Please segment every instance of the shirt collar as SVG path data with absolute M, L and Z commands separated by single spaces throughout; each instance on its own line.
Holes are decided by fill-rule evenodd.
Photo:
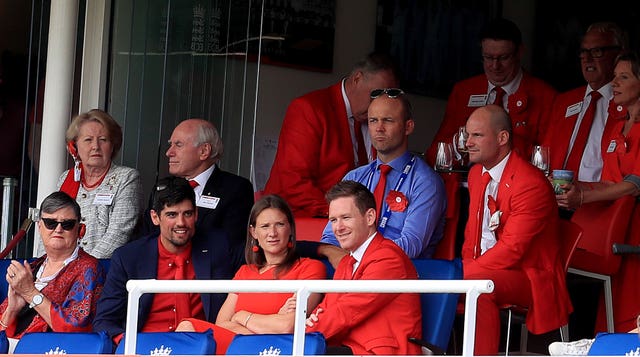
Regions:
M 490 169 L 488 171 L 487 169 L 483 167 L 482 172 L 484 175 L 484 172 L 489 172 L 489 173 L 491 177 L 494 181 L 499 183 L 503 174 L 506 164 L 510 156 L 511 152 L 509 152 L 499 163 Z
M 366 241 L 360 246 L 350 254 L 358 263 L 361 261 L 366 250 L 377 233 L 378 232 L 374 232 L 371 236 L 370 235 Z
M 341 91 L 344 103 L 346 108 L 347 118 L 349 118 L 353 117 L 353 115 L 349 100 L 346 93 L 345 86 L 346 79 L 345 77 L 342 81 L 341 87 Z
M 613 92 L 611 82 L 609 82 L 597 90 L 602 96 L 604 98 L 609 101 L 613 98 Z M 584 98 L 587 98 L 594 89 L 588 85 L 587 86 L 585 92 Z
M 523 76 L 523 72 L 521 68 L 518 73 L 511 82 L 508 83 L 500 87 L 507 93 L 505 94 L 509 95 L 515 93 L 518 89 Z M 488 89 L 487 93 L 491 93 L 491 92 L 496 86 L 492 83 L 488 81 Z
M 158 246 L 159 258 L 162 259 L 169 259 L 173 260 L 176 256 L 181 256 L 185 258 L 185 260 L 191 256 L 191 251 L 192 245 L 190 241 L 184 246 L 185 249 L 179 253 L 176 254 L 169 251 L 164 247 L 161 241 L 162 238 L 159 235 L 158 240 Z
M 387 163 L 383 163 L 380 159 L 376 159 L 376 170 L 381 164 L 386 164 L 390 166 L 395 170 L 402 172 L 404 169 L 404 167 L 407 163 L 411 157 L 411 153 L 407 150 L 405 153 Z
M 206 170 L 199 174 L 195 177 L 189 180 L 193 180 L 198 183 L 198 187 L 204 187 L 208 181 L 213 172 L 216 167 L 216 164 L 214 164 L 211 166 Z

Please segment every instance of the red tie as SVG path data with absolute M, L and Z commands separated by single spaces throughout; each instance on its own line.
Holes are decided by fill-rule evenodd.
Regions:
M 587 109 L 583 117 L 571 150 L 566 161 L 565 169 L 574 171 L 574 174 L 578 172 L 582 158 L 588 139 L 595 116 L 597 102 L 603 96 L 597 91 L 593 91 L 589 94 L 591 95 L 591 100 Z
M 188 181 L 190 186 L 194 189 L 198 186 L 199 186 L 199 183 L 195 180 L 190 180 Z
M 501 87 L 497 86 L 494 88 L 496 95 L 495 99 L 493 103 L 493 104 L 503 107 L 503 100 L 504 96 L 506 93 L 504 89 Z
M 487 186 L 491 180 L 490 172 L 485 172 L 482 176 L 482 189 L 480 192 L 479 202 L 477 214 L 477 220 L 478 224 L 477 231 L 477 240 L 474 254 L 474 258 L 479 257 L 481 252 L 481 242 L 482 238 L 483 222 L 485 205 L 484 200 Z
M 176 293 L 176 314 L 178 318 L 178 323 L 180 320 L 180 318 L 191 317 L 190 294 L 186 293 Z M 186 259 L 182 256 L 176 254 L 174 261 L 175 266 L 176 270 L 175 271 L 174 280 L 187 280 L 187 273 L 188 259 Z
M 361 166 L 367 164 L 368 162 L 367 154 L 364 142 L 364 138 L 362 133 L 361 126 L 362 123 L 354 118 L 353 119 L 353 124 L 356 141 L 357 145 L 358 163 L 356 166 Z
M 380 177 L 376 187 L 374 191 L 374 196 L 377 206 L 378 212 L 378 217 L 380 217 L 382 212 L 383 201 L 386 183 L 387 178 L 387 174 L 392 170 L 391 166 L 384 164 L 379 165 L 380 173 Z
M 349 254 L 346 259 L 347 259 L 347 264 L 348 270 L 350 273 L 349 277 L 352 278 L 354 273 L 354 266 L 357 261 L 351 254 Z

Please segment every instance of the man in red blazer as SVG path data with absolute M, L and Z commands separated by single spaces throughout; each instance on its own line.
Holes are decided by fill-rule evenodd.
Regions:
M 408 342 L 409 337 L 421 338 L 421 308 L 418 294 L 339 293 L 328 293 L 307 320 L 307 332 L 317 331 L 323 333 L 330 347 L 341 347 L 352 351 L 336 350 L 343 354 L 366 355 L 421 355 L 420 346 Z M 417 273 L 410 259 L 396 244 L 380 235 L 376 229 L 376 204 L 373 194 L 363 185 L 354 181 L 342 181 L 329 190 L 326 196 L 329 203 L 329 219 L 336 237 L 342 248 L 351 252 L 340 261 L 333 279 L 352 280 L 417 279 Z
M 548 122 L 548 114 L 557 91 L 545 82 L 523 71 L 521 65 L 521 61 L 524 50 L 521 33 L 516 24 L 506 19 L 495 19 L 488 23 L 480 33 L 481 47 L 484 73 L 456 83 L 448 99 L 445 114 L 440 127 L 432 142 L 426 156 L 430 163 L 434 162 L 438 142 L 452 142 L 453 137 L 460 127 L 465 125 L 467 119 L 474 110 L 488 104 L 496 104 L 502 107 L 508 112 L 512 122 L 514 148 L 522 155 L 530 155 L 532 145 L 540 144 Z M 497 92 L 504 91 L 502 95 Z
M 475 353 L 479 355 L 497 355 L 500 333 L 499 308 L 504 305 L 513 304 L 529 307 L 526 322 L 527 328 L 534 333 L 543 333 L 559 327 L 565 324 L 572 309 L 565 283 L 565 274 L 561 260 L 559 238 L 557 234 L 557 206 L 552 187 L 542 172 L 512 150 L 512 137 L 511 122 L 508 115 L 501 107 L 490 105 L 478 109 L 472 113 L 465 126 L 469 134 L 468 143 L 470 161 L 475 163 L 469 174 L 470 206 L 462 254 L 465 279 L 492 279 L 495 285 L 494 293 L 481 295 L 478 301 Z
M 549 127 L 544 144 L 550 147 L 550 169 L 569 169 L 577 173 L 574 177 L 580 181 L 587 182 L 596 182 L 600 180 L 603 163 L 602 156 L 603 145 L 608 145 L 608 142 L 602 142 L 604 133 L 621 118 L 626 115 L 622 107 L 615 106 L 611 100 L 613 96 L 611 82 L 613 75 L 615 59 L 623 50 L 626 46 L 624 33 L 616 24 L 609 22 L 593 23 L 587 30 L 582 40 L 580 48 L 580 60 L 583 77 L 588 84 L 561 94 L 556 97 L 551 113 Z M 581 136 L 577 134 L 592 100 L 592 93 L 597 91 L 601 97 L 596 103 L 595 114 L 591 127 L 587 129 L 586 136 Z M 584 150 L 578 154 L 579 161 L 568 160 L 570 154 L 574 147 Z
M 278 194 L 288 202 L 296 216 L 308 216 L 327 217 L 328 207 L 323 195 L 348 172 L 356 167 L 367 164 L 373 157 L 366 123 L 371 90 L 378 88 L 396 88 L 399 84 L 396 68 L 388 56 L 374 52 L 355 65 L 350 75 L 332 86 L 309 93 L 292 101 L 288 108 L 280 133 L 277 152 L 268 181 L 264 190 L 266 194 Z M 358 146 L 358 135 L 361 141 L 363 147 Z

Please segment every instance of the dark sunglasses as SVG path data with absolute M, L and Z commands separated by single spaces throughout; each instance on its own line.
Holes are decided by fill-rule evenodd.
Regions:
M 69 231 L 75 227 L 77 223 L 77 220 L 73 219 L 58 221 L 54 219 L 48 218 L 41 218 L 41 220 L 46 228 L 49 230 L 53 230 L 60 224 L 65 231 Z
M 390 98 L 396 98 L 404 94 L 403 90 L 398 88 L 387 88 L 383 89 L 374 89 L 370 94 L 371 99 L 375 99 L 384 94 L 385 94 Z

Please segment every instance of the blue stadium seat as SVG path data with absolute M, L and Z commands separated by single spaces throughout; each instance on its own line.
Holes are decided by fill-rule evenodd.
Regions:
M 264 334 L 260 335 L 236 335 L 229 346 L 226 353 L 228 355 L 292 355 L 293 338 L 293 334 Z M 304 352 L 305 355 L 323 355 L 326 350 L 326 343 L 324 337 L 321 333 L 315 332 L 306 334 Z
M 3 329 L 1 332 L 0 330 L 0 354 L 7 354 L 8 352 L 9 347 L 9 343 L 7 338 L 6 333 Z
M 27 333 L 18 342 L 15 349 L 14 354 L 111 354 L 113 350 L 113 344 L 105 332 L 95 333 L 68 332 L 70 333 L 45 332 L 43 333 Z
M 622 355 L 640 355 L 640 339 L 638 333 L 599 333 L 597 336 L 589 351 L 588 355 L 596 356 L 607 355 L 611 356 Z
M 194 332 L 147 332 L 137 333 L 136 354 L 141 355 L 211 355 L 215 354 L 216 344 L 213 338 L 213 331 L 210 329 L 202 333 Z M 125 337 L 123 338 L 116 349 L 116 354 L 124 354 Z
M 422 322 L 423 340 L 435 346 L 444 351 L 448 350 L 447 349 L 455 317 L 458 298 L 459 294 L 450 293 L 446 294 L 421 294 Z M 413 259 L 412 261 L 417 271 L 419 279 L 432 280 L 446 280 L 463 279 L 461 259 L 451 260 L 428 259 Z

